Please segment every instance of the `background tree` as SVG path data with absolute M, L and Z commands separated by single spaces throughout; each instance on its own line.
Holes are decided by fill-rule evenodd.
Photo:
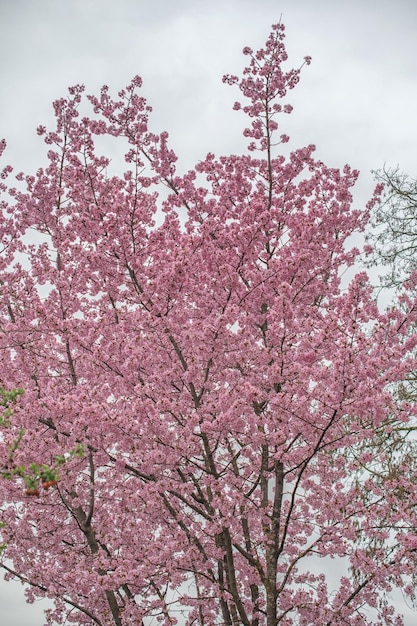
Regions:
M 241 78 L 225 75 L 224 82 L 238 87 L 245 102 L 234 105 L 249 117 L 247 153 L 216 158 L 212 153 L 185 175 L 176 174 L 176 155 L 168 146 L 166 133 L 156 134 L 148 129 L 149 106 L 138 93 L 142 81 L 138 77 L 114 99 L 106 87 L 85 102 L 81 85 L 55 104 L 57 130 L 38 129 L 48 147 L 48 165 L 32 175 L 16 174 L 18 187 L 3 187 L 0 335 L 3 388 L 23 387 L 9 420 L 2 424 L 0 490 L 3 551 L 1 563 L 7 574 L 28 583 L 28 600 L 42 595 L 54 599 L 55 609 L 47 612 L 47 623 L 118 625 L 179 624 L 268 626 L 300 624 L 401 624 L 389 602 L 389 591 L 396 585 L 413 598 L 416 548 L 416 457 L 412 445 L 397 436 L 403 426 L 412 426 L 416 409 L 410 400 L 395 402 L 389 390 L 413 368 L 414 340 L 407 330 L 416 321 L 413 294 L 403 290 L 400 307 L 379 314 L 366 274 L 360 273 L 342 290 L 340 273 L 354 263 L 359 250 L 347 248 L 347 239 L 366 225 L 376 194 L 363 212 L 352 208 L 350 191 L 358 175 L 347 166 L 341 172 L 313 159 L 314 145 L 280 156 L 277 145 L 288 142 L 277 120 L 292 107 L 279 101 L 298 83 L 300 70 L 285 70 L 284 26 L 277 24 L 262 50 L 243 49 L 250 61 Z M 39 495 L 27 495 L 17 468 L 54 468 L 61 458 L 57 484 L 45 490 L 37 473 Z M 104 138 L 126 144 L 127 171 L 119 175 L 95 147 Z
M 372 213 L 371 226 L 368 235 L 368 239 L 374 246 L 373 264 L 386 266 L 387 270 L 386 274 L 382 277 L 384 285 L 390 287 L 399 287 L 417 267 L 417 181 L 408 176 L 398 168 L 385 168 L 375 174 L 378 182 L 384 189 L 381 203 L 376 205 Z
M 370 266 L 383 267 L 385 271 L 380 277 L 382 288 L 394 289 L 400 291 L 405 281 L 410 280 L 409 287 L 415 288 L 415 273 L 417 269 L 417 181 L 405 174 L 398 168 L 386 168 L 376 173 L 376 178 L 383 191 L 381 202 L 376 204 L 371 213 L 370 227 L 367 234 L 368 242 L 372 244 L 373 250 L 369 263 Z M 398 387 L 399 398 L 417 397 L 417 376 L 415 371 L 408 373 L 406 378 Z M 416 333 L 414 325 L 410 331 Z

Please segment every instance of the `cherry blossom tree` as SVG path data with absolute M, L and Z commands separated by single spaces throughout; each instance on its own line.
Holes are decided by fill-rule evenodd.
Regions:
M 114 99 L 105 85 L 98 96 L 84 98 L 82 86 L 71 87 L 68 97 L 55 102 L 56 130 L 37 129 L 47 145 L 47 164 L 32 175 L 14 174 L 7 165 L 3 170 L 0 336 L 3 413 L 0 438 L 1 564 L 7 576 L 27 583 L 27 599 L 50 597 L 56 607 L 46 612 L 46 624 L 147 625 L 154 624 L 242 625 L 251 626 L 402 624 L 388 600 L 394 586 L 413 599 L 417 543 L 416 457 L 413 438 L 415 407 L 409 400 L 399 400 L 391 391 L 415 366 L 413 351 L 416 341 L 408 331 L 416 318 L 413 285 L 401 292 L 399 306 L 380 313 L 365 272 L 348 281 L 342 276 L 355 262 L 360 251 L 351 247 L 352 235 L 365 229 L 371 208 L 378 201 L 379 187 L 366 207 L 353 209 L 351 191 L 359 173 L 347 167 L 334 170 L 314 158 L 314 145 L 284 153 L 283 117 L 292 110 L 285 97 L 299 81 L 300 69 L 287 69 L 283 24 L 276 24 L 262 50 L 243 49 L 249 60 L 241 78 L 228 75 L 222 80 L 240 90 L 242 102 L 233 106 L 248 118 L 246 153 L 221 157 L 210 154 L 184 175 L 178 173 L 167 133 L 155 134 L 148 127 L 150 108 L 140 93 L 141 81 L 138 77 Z M 98 146 L 125 145 L 126 172 L 120 174 Z

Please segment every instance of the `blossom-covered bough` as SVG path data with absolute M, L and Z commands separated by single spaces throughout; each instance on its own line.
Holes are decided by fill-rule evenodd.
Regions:
M 244 102 L 234 104 L 249 117 L 247 153 L 217 158 L 213 153 L 181 176 L 165 133 L 155 134 L 148 129 L 149 106 L 139 92 L 139 77 L 113 99 L 107 86 L 85 103 L 82 86 L 72 87 L 67 98 L 55 102 L 56 130 L 38 129 L 48 148 L 48 165 L 29 176 L 18 173 L 13 187 L 10 167 L 3 170 L 0 330 L 2 390 L 21 388 L 1 425 L 0 470 L 2 565 L 8 575 L 26 582 L 28 601 L 43 595 L 54 600 L 55 608 L 47 611 L 47 624 L 131 625 L 180 624 L 253 626 L 399 624 L 388 594 L 397 585 L 412 599 L 416 556 L 416 457 L 413 440 L 415 407 L 409 399 L 399 399 L 393 390 L 413 369 L 415 306 L 413 290 L 403 290 L 401 306 L 379 313 L 366 274 L 360 273 L 342 288 L 341 273 L 355 263 L 359 251 L 346 245 L 352 234 L 363 231 L 380 189 L 363 209 L 352 208 L 351 190 L 358 172 L 333 169 L 314 159 L 314 145 L 280 156 L 282 116 L 292 110 L 284 97 L 298 83 L 300 70 L 285 70 L 284 26 L 278 23 L 261 51 L 244 50 L 250 61 L 241 78 L 226 76 L 223 81 L 238 86 Z M 104 135 L 126 144 L 126 172 L 117 175 L 107 157 L 98 156 L 95 144 Z M 89 102 L 93 110 L 88 117 L 78 113 Z M 53 484 L 42 488 L 43 471 Z

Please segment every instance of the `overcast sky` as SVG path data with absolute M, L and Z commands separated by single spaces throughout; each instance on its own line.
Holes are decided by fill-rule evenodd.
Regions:
M 34 129 L 40 124 L 48 125 L 52 119 L 51 101 L 65 95 L 67 86 L 83 82 L 89 94 L 107 83 L 115 93 L 137 74 L 144 78 L 143 92 L 154 109 L 152 128 L 157 131 L 169 130 L 172 146 L 180 156 L 180 166 L 187 168 L 211 151 L 217 154 L 236 152 L 241 146 L 242 116 L 230 109 L 238 94 L 221 83 L 223 73 L 238 73 L 247 58 L 241 55 L 242 46 L 260 47 L 264 42 L 272 24 L 282 18 L 287 28 L 287 45 L 291 65 L 297 68 L 306 54 L 313 57 L 312 65 L 304 69 L 301 82 L 288 99 L 295 107 L 294 114 L 286 117 L 283 131 L 291 136 L 290 148 L 315 143 L 318 157 L 330 166 L 340 167 L 347 163 L 362 171 L 355 202 L 364 204 L 371 194 L 373 186 L 371 171 L 386 165 L 396 166 L 417 177 L 417 0 L 0 0 L 0 138 L 7 138 L 8 148 L 4 160 L 20 170 L 36 170 L 44 148 Z M 0 582 L 0 623 L 5 626 L 39 626 L 43 623 L 41 603 L 26 608 L 20 585 Z M 413 626 L 417 621 L 417 614 L 408 611 L 406 625 Z

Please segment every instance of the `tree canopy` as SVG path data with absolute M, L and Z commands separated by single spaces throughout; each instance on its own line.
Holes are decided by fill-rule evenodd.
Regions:
M 48 163 L 33 174 L 16 174 L 6 165 L 2 174 L 0 329 L 1 383 L 4 390 L 25 389 L 8 397 L 0 437 L 1 564 L 7 575 L 26 582 L 28 600 L 47 595 L 56 605 L 46 613 L 47 624 L 148 625 L 158 623 L 208 626 L 242 624 L 250 626 L 401 624 L 388 597 L 395 585 L 413 599 L 416 567 L 416 457 L 413 437 L 415 406 L 409 398 L 400 399 L 390 391 L 415 368 L 413 353 L 416 340 L 408 331 L 415 322 L 415 297 L 411 284 L 402 288 L 399 306 L 380 313 L 366 273 L 360 272 L 345 286 L 341 274 L 355 263 L 360 250 L 348 246 L 352 233 L 364 232 L 380 188 L 363 209 L 353 208 L 351 191 L 359 174 L 346 165 L 341 172 L 315 159 L 312 145 L 281 155 L 279 146 L 289 140 L 280 128 L 291 109 L 285 97 L 299 81 L 300 69 L 287 69 L 283 24 L 275 24 L 262 50 L 243 49 L 249 61 L 241 77 L 226 75 L 222 80 L 241 92 L 234 108 L 247 118 L 248 150 L 242 154 L 217 157 L 212 153 L 185 174 L 178 173 L 167 133 L 154 133 L 149 126 L 150 107 L 142 96 L 139 76 L 114 98 L 106 85 L 97 96 L 84 96 L 83 86 L 70 87 L 68 96 L 55 102 L 56 129 L 38 128 L 46 144 Z M 125 146 L 126 171 L 119 174 L 97 148 L 108 137 Z

